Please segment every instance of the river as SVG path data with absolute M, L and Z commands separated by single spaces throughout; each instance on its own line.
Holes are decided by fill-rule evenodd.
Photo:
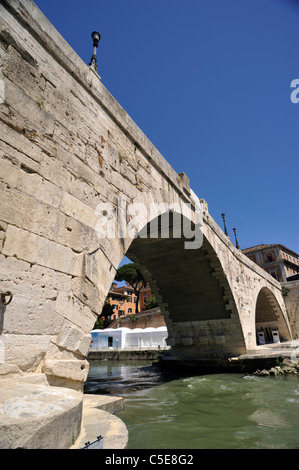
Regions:
M 149 362 L 131 362 L 91 361 L 90 371 L 85 387 L 85 393 L 117 395 L 125 398 L 125 410 L 117 415 L 127 426 L 129 433 L 129 449 L 299 449 L 299 376 L 262 377 L 242 374 L 219 374 L 188 376 L 178 376 L 173 373 L 162 372 Z

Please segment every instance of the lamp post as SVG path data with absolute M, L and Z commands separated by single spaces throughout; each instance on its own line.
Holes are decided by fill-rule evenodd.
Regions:
M 227 237 L 228 235 L 228 234 L 225 222 L 225 215 L 223 212 L 221 215 L 223 220 L 224 226 L 224 232 Z
M 236 228 L 233 228 L 234 234 L 235 235 L 236 247 L 238 249 L 240 249 L 237 238 L 236 233 Z
M 93 48 L 94 48 L 92 57 L 90 62 L 89 65 L 90 66 L 97 72 L 97 63 L 96 54 L 98 45 L 101 38 L 101 34 L 95 31 L 91 34 L 91 36 L 93 40 Z

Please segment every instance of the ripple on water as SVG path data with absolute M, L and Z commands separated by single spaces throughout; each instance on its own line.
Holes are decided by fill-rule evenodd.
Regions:
M 130 365 L 126 370 L 118 368 L 117 373 L 112 371 L 113 377 L 117 377 L 118 390 L 126 399 L 125 410 L 117 415 L 126 423 L 129 433 L 129 448 L 142 449 L 224 449 L 299 448 L 299 425 L 297 421 L 299 410 L 299 387 L 298 376 L 296 380 L 277 377 L 261 377 L 237 374 L 221 374 L 187 377 L 164 377 L 156 370 L 149 374 L 144 369 L 139 372 Z M 106 387 L 109 383 L 107 377 L 102 377 Z M 115 382 L 111 382 L 111 391 L 115 390 Z M 136 390 L 130 389 L 130 381 Z M 145 380 L 145 371 L 148 375 Z

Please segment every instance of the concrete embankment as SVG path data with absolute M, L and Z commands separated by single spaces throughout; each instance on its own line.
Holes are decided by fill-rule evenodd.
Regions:
M 123 361 L 135 360 L 138 361 L 147 361 L 156 360 L 165 352 L 160 349 L 143 349 L 145 350 L 139 349 L 140 350 L 122 349 L 117 350 L 115 349 L 101 349 L 103 350 L 89 351 L 87 359 L 90 360 L 100 360 Z
M 161 368 L 167 370 L 172 370 L 183 371 L 186 373 L 197 373 L 201 374 L 216 373 L 253 373 L 258 370 L 264 369 L 268 371 L 286 358 L 295 360 L 299 360 L 299 340 L 280 343 L 273 343 L 259 346 L 243 355 L 226 359 L 215 359 L 211 358 L 203 359 L 185 359 L 181 360 L 166 353 L 160 357 L 157 365 Z
M 103 436 L 103 449 L 126 449 L 128 442 L 128 431 L 125 424 L 117 417 L 113 415 L 124 409 L 124 399 L 120 397 L 116 397 L 93 395 L 86 394 L 83 398 L 83 406 L 81 430 L 80 434 L 71 449 L 80 449 L 85 446 L 87 442 L 92 442 L 96 440 L 98 436 Z
M 246 354 L 226 359 L 215 359 L 211 358 L 203 359 L 182 359 L 174 357 L 170 353 L 170 348 L 164 350 L 158 349 L 140 349 L 136 350 L 128 349 L 104 349 L 96 351 L 90 351 L 88 355 L 88 360 L 92 360 L 127 361 L 131 360 L 142 361 L 152 361 L 162 369 L 171 370 L 184 371 L 188 373 L 194 372 L 202 374 L 223 372 L 232 373 L 230 372 L 253 373 L 259 369 L 264 369 L 268 370 L 275 366 L 285 358 L 293 359 L 299 356 L 299 340 L 294 341 L 258 346 L 254 350 L 250 351 Z

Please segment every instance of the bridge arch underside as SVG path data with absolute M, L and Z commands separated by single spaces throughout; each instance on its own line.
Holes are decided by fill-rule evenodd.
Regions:
M 256 343 L 258 345 L 280 341 L 290 340 L 291 339 L 288 327 L 282 311 L 274 295 L 267 287 L 263 287 L 260 291 L 257 298 L 255 315 L 256 327 Z
M 135 238 L 127 251 L 126 256 L 132 260 L 148 281 L 163 313 L 168 330 L 168 343 L 171 348 L 168 357 L 173 359 L 194 361 L 204 359 L 226 359 L 246 352 L 245 343 L 237 309 L 228 282 L 216 253 L 205 236 L 201 247 L 197 249 L 185 249 L 185 238 L 168 238 Z

